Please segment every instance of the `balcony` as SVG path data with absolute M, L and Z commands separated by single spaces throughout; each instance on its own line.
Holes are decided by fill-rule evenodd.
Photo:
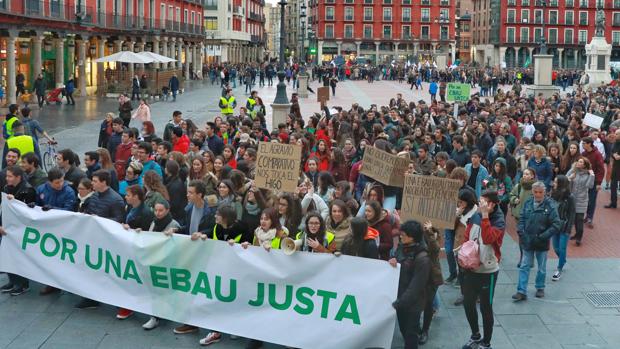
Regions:
M 507 37 L 506 39 L 506 43 L 515 43 L 515 41 L 514 37 Z
M 409 15 L 408 17 L 404 17 L 402 18 L 402 22 L 411 22 L 411 18 Z
M 383 19 L 384 22 L 388 22 L 392 21 L 392 16 L 385 16 L 384 14 Z
M 588 21 L 586 20 L 580 20 L 579 23 L 579 25 L 583 26 L 587 26 L 588 25 Z
M 413 38 L 411 34 L 412 33 L 402 33 L 401 35 L 401 39 L 404 40 L 412 40 Z
M 428 34 L 421 34 L 420 36 L 420 40 L 424 40 L 426 41 L 430 40 L 430 35 Z
M 529 43 L 529 37 L 521 37 L 520 39 L 520 43 Z
M 344 18 L 345 21 L 354 21 L 354 16 L 352 15 L 345 15 Z
M 325 18 L 326 21 L 334 21 L 335 19 L 334 15 L 326 15 Z
M 578 40 L 578 44 L 580 45 L 584 45 L 588 43 L 587 42 L 585 38 L 579 38 Z
M 367 22 L 371 22 L 373 21 L 373 17 L 371 16 L 364 16 L 364 21 Z
M 382 38 L 385 39 L 392 39 L 392 34 L 390 33 L 383 33 Z
M 573 40 L 574 41 L 572 37 L 565 37 L 564 42 L 564 44 L 573 44 Z
M 371 39 L 373 38 L 372 33 L 366 32 L 364 32 L 363 38 L 366 39 Z

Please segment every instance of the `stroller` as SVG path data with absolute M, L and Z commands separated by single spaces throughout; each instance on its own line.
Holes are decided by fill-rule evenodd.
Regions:
M 58 87 L 49 92 L 46 97 L 46 104 L 48 105 L 53 102 L 54 102 L 58 105 L 62 104 L 62 99 L 64 96 L 64 87 Z

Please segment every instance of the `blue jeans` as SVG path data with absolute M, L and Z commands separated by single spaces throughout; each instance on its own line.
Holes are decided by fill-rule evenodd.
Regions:
M 453 252 L 454 249 L 455 231 L 451 229 L 444 229 L 444 245 L 446 253 L 449 270 L 449 276 L 457 276 L 457 267 L 455 255 Z
M 588 190 L 588 202 L 586 218 L 591 222 L 593 221 L 594 212 L 595 212 L 597 196 L 598 192 L 596 189 L 596 186 L 592 187 L 594 188 Z
M 546 267 L 547 257 L 548 251 L 539 251 L 525 250 L 524 248 L 519 271 L 519 277 L 517 291 L 522 294 L 527 295 L 527 289 L 530 270 L 533 265 L 534 257 L 535 257 L 537 261 L 538 269 L 535 281 L 535 289 L 545 289 Z
M 570 231 L 565 233 L 563 232 L 555 234 L 552 238 L 552 242 L 553 248 L 555 252 L 559 259 L 557 269 L 561 271 L 566 262 L 567 246 L 570 235 Z

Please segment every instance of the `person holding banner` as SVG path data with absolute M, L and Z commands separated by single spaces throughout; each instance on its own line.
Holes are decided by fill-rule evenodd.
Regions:
M 330 213 L 326 220 L 326 229 L 335 234 L 335 240 L 338 251 L 341 251 L 344 239 L 351 233 L 351 228 L 350 224 L 351 220 L 351 216 L 347 206 L 342 200 L 336 199 L 330 203 Z
M 4 193 L 8 194 L 7 199 L 11 200 L 16 199 L 25 203 L 33 208 L 36 200 L 36 192 L 25 179 L 26 173 L 19 167 L 14 165 L 6 168 L 6 185 L 3 189 Z M 29 280 L 19 275 L 8 273 L 9 282 L 0 288 L 0 293 L 10 293 L 11 296 L 17 296 L 29 291 Z M 6 235 L 6 232 L 2 226 L 2 217 L 0 214 L 0 236 Z
M 305 219 L 305 228 L 303 232 L 298 232 L 295 239 L 301 242 L 299 249 L 300 251 L 322 253 L 332 253 L 336 252 L 336 244 L 334 240 L 334 234 L 326 230 L 325 223 L 323 219 L 319 213 L 315 211 L 308 214 Z
M 400 330 L 405 342 L 405 349 L 417 349 L 420 331 L 420 317 L 429 296 L 428 288 L 431 269 L 431 261 L 424 242 L 424 234 L 422 225 L 416 221 L 410 220 L 400 225 L 400 243 L 393 257 L 388 262 L 395 268 L 397 263 L 401 264 L 398 292 L 398 296 L 392 305 L 396 311 Z

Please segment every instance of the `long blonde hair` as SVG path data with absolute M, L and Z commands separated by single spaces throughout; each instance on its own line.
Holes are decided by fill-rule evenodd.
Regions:
M 145 173 L 143 178 L 143 182 L 148 191 L 159 192 L 166 200 L 170 199 L 167 189 L 164 185 L 161 177 L 156 171 L 150 170 Z

